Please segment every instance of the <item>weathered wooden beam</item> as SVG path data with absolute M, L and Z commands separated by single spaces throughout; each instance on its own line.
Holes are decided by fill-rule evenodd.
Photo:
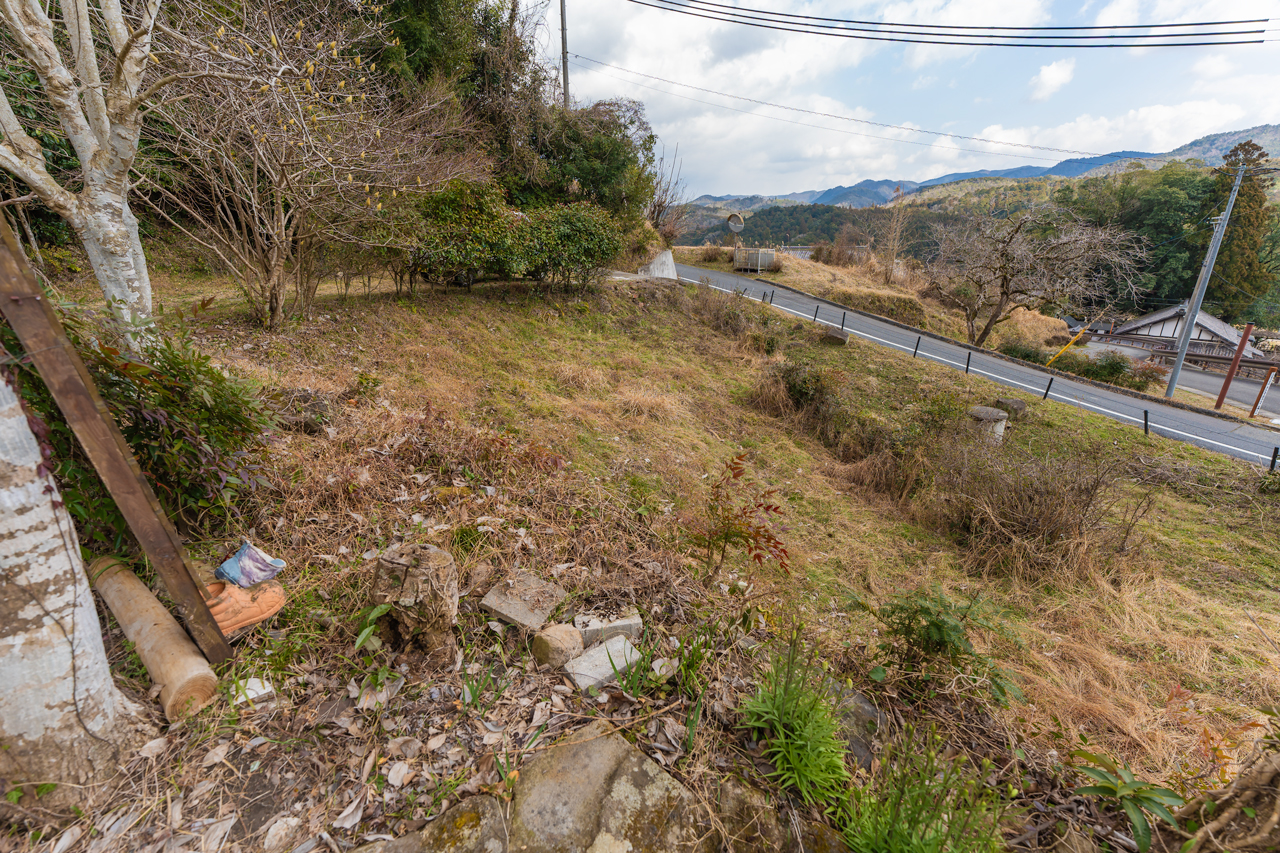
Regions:
M 193 638 L 211 663 L 219 663 L 233 654 L 205 603 L 204 590 L 190 564 L 176 532 L 164 512 L 117 425 L 100 396 L 86 368 L 40 288 L 4 217 L 0 217 L 0 311 L 13 329 L 145 553 L 155 567 Z

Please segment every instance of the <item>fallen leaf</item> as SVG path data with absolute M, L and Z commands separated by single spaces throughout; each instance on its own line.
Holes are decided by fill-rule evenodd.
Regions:
M 386 773 L 387 783 L 394 787 L 398 788 L 410 781 L 416 776 L 416 771 L 413 770 L 407 762 L 401 761 L 396 761 Z
M 387 745 L 388 754 L 394 757 L 401 757 L 409 759 L 415 759 L 423 748 L 422 742 L 415 738 L 406 736 L 393 739 Z
M 207 753 L 202 762 L 201 766 L 205 768 L 213 766 L 223 762 L 231 746 L 229 742 L 212 749 Z
M 447 733 L 442 733 L 430 738 L 426 744 L 426 748 L 428 752 L 433 752 L 443 746 L 447 738 Z
M 202 841 L 202 853 L 219 853 L 232 827 L 238 819 L 237 815 L 233 814 L 216 822 L 208 827 L 203 834 Z
M 52 849 L 51 853 L 64 853 L 69 849 L 82 837 L 84 829 L 77 825 L 73 825 L 60 836 Z
M 168 741 L 167 737 L 162 736 L 149 741 L 140 748 L 138 752 L 138 756 L 148 759 L 153 759 L 163 754 L 168 745 Z
M 286 849 L 289 845 L 292 833 L 296 830 L 301 823 L 301 817 L 282 817 L 270 826 L 264 838 L 263 845 L 265 853 L 277 853 Z
M 362 789 L 333 823 L 334 827 L 340 829 L 350 829 L 357 825 L 362 817 L 364 804 L 367 791 Z

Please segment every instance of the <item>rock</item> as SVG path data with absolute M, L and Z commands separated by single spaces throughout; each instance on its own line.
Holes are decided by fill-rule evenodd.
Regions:
M 730 849 L 737 853 L 770 853 L 783 849 L 789 840 L 790 833 L 784 830 L 765 793 L 734 778 L 729 778 L 721 784 L 716 797 L 716 809 L 724 826 L 726 837 L 721 839 L 721 847 Z
M 841 719 L 849 751 L 858 764 L 865 770 L 870 770 L 874 753 L 874 735 L 888 723 L 887 717 L 881 712 L 862 694 L 832 682 L 835 699 L 835 708 Z
M 691 853 L 711 853 L 714 845 L 694 796 L 627 741 L 607 721 L 599 721 L 579 731 L 524 766 L 514 786 L 508 850 L 524 853 L 560 853 L 564 851 L 589 851 L 593 853 L 662 853 L 679 850 Z
M 419 832 L 407 834 L 392 841 L 379 841 L 356 849 L 353 853 L 503 853 L 506 849 L 503 813 L 499 802 L 490 795 L 479 795 L 462 800 Z
M 456 653 L 456 642 L 452 631 L 457 619 L 459 595 L 458 567 L 449 553 L 428 544 L 394 546 L 377 558 L 377 573 L 370 599 L 374 605 L 391 604 L 391 610 L 384 617 L 396 630 L 406 645 L 412 640 L 418 641 L 435 661 L 452 663 Z
M 834 327 L 827 326 L 822 335 L 819 342 L 823 344 L 842 346 L 846 345 L 849 339 L 849 332 Z
M 1009 414 L 1001 409 L 983 406 L 971 406 L 968 411 L 969 416 L 973 422 L 974 427 L 980 432 L 986 434 L 993 443 L 1001 443 Z
M 556 584 L 546 582 L 526 572 L 518 572 L 515 576 L 495 585 L 481 601 L 482 609 L 526 631 L 535 632 L 546 622 L 550 614 L 568 594 Z
M 580 690 L 587 690 L 592 687 L 598 687 L 614 680 L 618 674 L 628 671 L 640 657 L 640 653 L 625 636 L 618 635 L 567 663 L 563 668 Z
M 639 275 L 648 278 L 678 279 L 678 275 L 671 250 L 662 251 L 648 264 L 639 268 Z
M 643 633 L 643 622 L 639 612 L 631 606 L 616 619 L 606 622 L 587 616 L 575 617 L 575 623 L 581 632 L 584 647 L 589 648 L 599 642 L 620 635 L 636 640 Z
M 582 633 L 572 625 L 556 624 L 545 627 L 535 636 L 531 644 L 534 657 L 541 664 L 559 668 L 583 654 L 584 646 Z
M 805 820 L 800 822 L 800 845 L 794 843 L 794 833 L 790 836 L 791 842 L 785 849 L 788 853 L 801 853 L 848 853 L 849 849 L 842 835 L 831 827 L 825 824 Z
M 1027 403 L 1021 399 L 1008 397 L 1003 398 L 999 398 L 994 402 L 993 407 L 1000 409 L 1006 412 L 1011 420 L 1017 420 L 1027 411 Z

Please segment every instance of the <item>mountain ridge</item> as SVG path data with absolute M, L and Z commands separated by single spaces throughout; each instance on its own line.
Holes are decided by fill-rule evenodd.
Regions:
M 883 204 L 893 198 L 897 186 L 902 186 L 905 192 L 912 193 L 920 189 L 977 178 L 1080 177 L 1095 172 L 1114 171 L 1120 163 L 1148 158 L 1201 159 L 1208 165 L 1219 165 L 1224 155 L 1239 142 L 1251 138 L 1274 156 L 1280 155 L 1280 124 L 1271 124 L 1203 136 L 1163 154 L 1127 150 L 1091 157 L 1069 158 L 1047 167 L 1025 165 L 1003 169 L 951 173 L 922 181 L 875 179 L 867 179 L 852 185 L 774 195 L 753 195 L 701 196 L 690 202 L 694 205 L 738 210 L 744 212 L 758 210 L 778 203 L 821 204 L 859 208 Z

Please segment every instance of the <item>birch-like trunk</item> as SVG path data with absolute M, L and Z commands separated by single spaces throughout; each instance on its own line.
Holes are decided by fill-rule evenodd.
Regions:
M 26 808 L 36 803 L 35 787 L 50 784 L 59 786 L 39 799 L 40 805 L 82 803 L 90 792 L 84 788 L 111 778 L 145 728 L 138 708 L 123 697 L 112 682 L 92 594 L 81 561 L 75 530 L 49 477 L 37 470 L 42 455 L 12 388 L 0 380 L 0 745 L 0 789 L 6 794 L 16 788 L 25 792 L 18 805 Z M 0 818 L 13 809 L 6 798 L 0 801 Z
M 123 195 L 103 190 L 85 198 L 84 214 L 76 219 L 76 229 L 104 295 L 121 318 L 136 323 L 146 320 L 151 314 L 152 298 L 148 271 L 139 236 L 137 221 Z

